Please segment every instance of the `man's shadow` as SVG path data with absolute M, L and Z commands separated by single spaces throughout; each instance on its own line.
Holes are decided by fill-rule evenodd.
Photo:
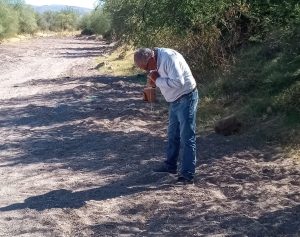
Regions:
M 81 207 L 85 205 L 86 201 L 93 200 L 100 201 L 118 197 L 122 196 L 126 196 L 146 191 L 150 191 L 159 190 L 167 188 L 171 186 L 170 184 L 162 184 L 158 181 L 163 177 L 159 175 L 155 174 L 148 174 L 149 176 L 148 182 L 139 185 L 140 181 L 130 185 L 128 181 L 124 180 L 113 184 L 109 184 L 105 186 L 82 191 L 74 192 L 70 190 L 62 189 L 51 191 L 47 193 L 41 195 L 30 197 L 25 199 L 23 203 L 17 203 L 4 207 L 0 207 L 0 212 L 19 210 L 28 208 L 38 210 L 36 211 L 41 211 L 54 208 L 69 208 L 76 209 Z

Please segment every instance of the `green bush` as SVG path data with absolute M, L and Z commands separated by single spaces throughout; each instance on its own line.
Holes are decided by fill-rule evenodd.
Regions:
M 198 80 L 202 80 L 208 76 L 214 70 L 227 68 L 232 58 L 232 53 L 239 47 L 248 40 L 255 27 L 252 27 L 257 20 L 251 16 L 250 8 L 248 4 L 237 1 L 216 0 L 212 2 L 208 0 L 156 0 L 150 1 L 132 0 L 128 1 L 116 0 L 105 0 L 104 9 L 110 14 L 111 18 L 112 29 L 116 34 L 117 38 L 125 42 L 130 42 L 139 47 L 144 46 L 152 47 L 156 46 L 171 47 L 178 50 L 184 54 L 188 60 Z
M 82 18 L 80 22 L 80 28 L 82 29 L 82 33 L 85 34 L 92 35 L 90 34 L 95 34 L 106 35 L 111 29 L 111 23 L 109 15 L 105 12 L 104 12 L 102 8 L 98 8 L 90 14 L 83 17 Z
M 274 107 L 286 113 L 287 114 L 297 114 L 299 119 L 300 117 L 300 80 L 298 80 L 289 87 L 288 87 L 280 92 L 275 98 L 274 103 Z M 300 123 L 299 120 L 298 123 Z
M 209 103 L 206 107 L 218 105 L 220 110 L 227 111 L 228 114 L 234 113 L 253 122 L 258 119 L 279 116 L 294 118 L 294 123 L 300 123 L 300 47 L 299 43 L 300 37 L 300 26 L 292 27 L 288 30 L 284 29 L 278 30 L 268 34 L 267 40 L 263 43 L 256 43 L 246 46 L 236 56 L 236 63 L 231 66 L 231 71 L 219 77 L 218 80 L 211 82 L 204 92 L 204 97 L 211 98 Z M 285 120 L 281 120 L 281 126 L 285 126 Z
M 32 34 L 38 30 L 38 28 L 36 16 L 32 8 L 28 6 L 24 5 L 17 5 L 15 8 L 15 10 L 17 10 L 19 22 L 19 33 L 27 33 Z
M 79 15 L 75 11 L 70 8 L 67 8 L 59 12 L 46 12 L 42 14 L 35 13 L 33 9 L 29 6 L 25 4 L 23 0 L 0 0 L 0 39 L 10 37 L 19 33 L 27 33 L 32 34 L 39 30 L 46 31 L 48 30 L 53 31 L 70 31 L 77 30 L 78 28 Z
M 2 1 L 0 1 L 0 40 L 14 35 L 14 34 L 18 33 L 19 27 L 18 17 L 16 11 L 9 5 Z
M 119 40 L 132 43 L 138 47 L 143 46 L 152 47 L 156 46 L 171 47 L 177 49 L 185 55 L 189 62 L 198 80 L 210 80 L 221 71 L 229 70 L 230 66 L 234 60 L 234 55 L 244 45 L 248 44 L 250 40 L 262 42 L 266 36 L 275 28 L 279 28 L 299 23 L 300 17 L 300 5 L 298 0 L 270 0 L 266 1 L 254 0 L 232 0 L 234 1 L 220 0 L 213 1 L 207 0 L 154 0 L 150 1 L 136 0 L 107 0 L 98 2 L 104 2 L 104 10 L 110 14 L 112 29 Z
M 67 8 L 59 12 L 55 12 L 49 11 L 42 14 L 38 14 L 37 21 L 38 25 L 41 30 L 48 30 L 57 32 L 62 31 L 70 31 L 77 30 L 79 26 L 79 15 L 74 11 L 70 8 Z
M 47 13 L 43 13 L 45 14 L 36 14 L 37 23 L 38 27 L 41 31 L 48 31 L 50 28 L 51 23 L 50 22 L 48 17 L 47 19 Z

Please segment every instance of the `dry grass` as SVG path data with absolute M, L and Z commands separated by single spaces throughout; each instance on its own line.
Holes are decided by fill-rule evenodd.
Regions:
M 45 31 L 41 31 L 33 34 L 20 34 L 10 38 L 4 39 L 0 41 L 2 43 L 13 43 L 31 39 L 37 37 L 48 37 L 55 36 L 62 37 L 79 35 L 80 33 L 80 31 L 73 31 L 71 32 L 67 31 L 61 32 Z
M 288 156 L 296 160 L 300 160 L 300 147 L 296 148 L 289 148 L 287 151 L 287 153 L 290 155 Z
M 129 76 L 142 72 L 137 68 L 135 66 L 133 60 L 134 49 L 130 47 L 126 46 L 121 46 L 116 49 L 109 55 L 105 55 L 101 57 L 97 60 L 98 66 L 97 64 L 97 69 L 103 74 L 117 76 Z
M 19 35 L 6 39 L 4 39 L 0 42 L 3 43 L 12 43 L 21 41 L 31 39 L 32 37 L 32 35 L 28 34 L 21 34 L 23 35 Z

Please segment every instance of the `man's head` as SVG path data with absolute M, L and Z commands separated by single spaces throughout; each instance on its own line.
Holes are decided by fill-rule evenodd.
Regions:
M 139 48 L 134 54 L 134 62 L 136 66 L 146 71 L 155 70 L 156 68 L 156 62 L 154 54 L 154 51 L 149 48 Z

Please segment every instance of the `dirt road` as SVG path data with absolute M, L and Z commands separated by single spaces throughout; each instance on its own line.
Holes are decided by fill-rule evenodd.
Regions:
M 0 232 L 1 236 L 138 236 L 300 236 L 300 162 L 283 156 L 279 147 L 259 147 L 241 136 L 223 137 L 210 133 L 199 133 L 197 141 L 198 149 L 197 179 L 195 185 L 179 187 L 173 185 L 174 176 L 156 174 L 151 171 L 164 157 L 164 152 L 167 117 L 165 104 L 146 105 L 141 99 L 142 86 L 137 79 L 105 76 L 93 69 L 96 58 L 109 48 L 105 43 L 68 38 L 45 38 L 0 46 Z

